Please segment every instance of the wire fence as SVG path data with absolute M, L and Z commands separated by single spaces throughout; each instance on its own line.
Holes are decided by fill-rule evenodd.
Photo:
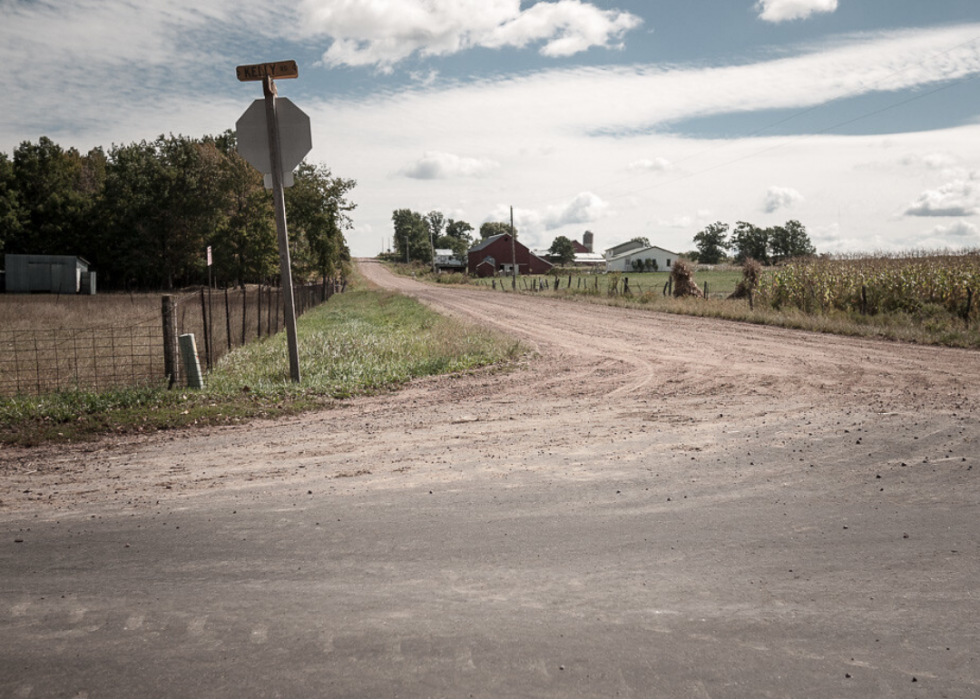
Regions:
M 165 380 L 163 368 L 163 330 L 158 318 L 154 323 L 122 327 L 40 330 L 25 330 L 0 333 L 0 394 L 42 394 L 65 390 L 102 390 L 113 387 L 160 383 Z
M 173 376 L 168 376 L 165 359 L 166 329 L 162 311 L 134 324 L 121 326 L 0 331 L 0 395 L 36 395 L 69 390 L 103 390 L 117 387 L 182 385 L 185 379 L 182 361 L 175 363 Z M 174 304 L 177 334 L 194 333 L 202 370 L 211 370 L 223 356 L 234 348 L 277 333 L 284 328 L 282 289 L 274 286 L 257 286 L 244 289 L 202 289 L 164 298 L 164 307 L 171 298 Z M 345 283 L 331 280 L 325 283 L 294 286 L 294 299 L 297 316 L 326 301 L 335 293 L 344 290 Z

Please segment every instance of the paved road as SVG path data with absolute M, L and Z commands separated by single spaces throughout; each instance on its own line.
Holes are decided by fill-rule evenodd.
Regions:
M 52 450 L 10 451 L 0 456 L 0 696 L 21 697 L 973 697 L 980 696 L 980 508 L 977 408 L 980 366 L 977 354 L 847 339 L 474 291 L 427 287 L 366 265 L 370 277 L 456 315 L 510 331 L 541 354 L 515 370 L 420 382 L 395 395 L 358 399 L 337 410 L 281 421 Z

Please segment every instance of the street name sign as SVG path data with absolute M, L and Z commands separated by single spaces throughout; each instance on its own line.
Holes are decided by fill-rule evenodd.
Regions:
M 239 66 L 236 67 L 237 76 L 239 81 L 258 81 L 263 80 L 267 77 L 278 79 L 298 78 L 298 67 L 295 61 L 285 61 Z

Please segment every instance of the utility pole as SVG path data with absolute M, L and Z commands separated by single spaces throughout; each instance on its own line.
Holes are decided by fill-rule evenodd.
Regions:
M 510 232 L 511 242 L 512 264 L 512 289 L 516 291 L 517 268 L 515 235 L 513 217 L 513 208 L 511 205 L 510 210 Z

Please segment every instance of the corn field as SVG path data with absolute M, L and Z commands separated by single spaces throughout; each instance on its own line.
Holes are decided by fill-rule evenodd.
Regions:
M 865 257 L 857 259 L 827 259 L 797 260 L 765 273 L 760 280 L 757 298 L 775 308 L 794 307 L 809 313 L 820 313 L 832 310 L 857 311 L 866 314 L 897 312 L 917 314 L 941 307 L 951 314 L 968 319 L 977 315 L 975 294 L 980 290 L 980 253 L 959 255 L 910 255 L 902 257 Z

